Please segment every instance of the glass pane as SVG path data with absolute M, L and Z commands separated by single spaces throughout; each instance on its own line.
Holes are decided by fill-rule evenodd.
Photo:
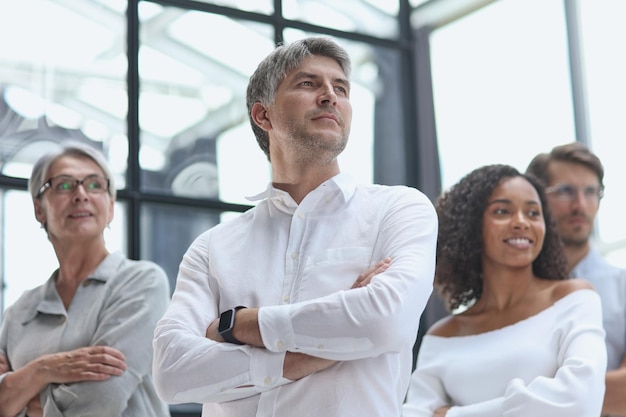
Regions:
M 297 0 L 283 0 L 283 14 L 286 19 L 298 20 L 324 27 L 350 32 L 357 32 L 385 38 L 394 38 L 399 36 L 398 18 L 399 0 L 343 0 L 339 1 Z
M 28 178 L 33 163 L 48 147 L 67 137 L 96 144 L 113 154 L 115 162 L 112 168 L 119 176 L 118 185 L 123 188 L 127 145 L 125 121 L 127 108 L 125 45 L 124 41 L 125 25 L 124 14 L 96 2 L 60 2 L 49 0 L 21 0 L 17 2 L 0 2 L 0 39 L 4 39 L 0 48 L 0 173 L 10 176 Z
M 151 260 L 159 264 L 166 272 L 170 281 L 170 290 L 173 292 L 180 262 L 184 254 L 194 239 L 202 233 L 220 222 L 228 216 L 234 216 L 239 214 L 207 209 L 176 206 L 161 204 L 144 204 L 141 211 L 141 258 Z
M 257 144 L 249 124 L 245 101 L 245 93 L 248 79 L 261 59 L 273 49 L 273 31 L 271 27 L 252 22 L 238 21 L 223 16 L 168 7 L 157 10 L 151 4 L 152 12 L 149 19 L 142 21 L 140 57 L 141 94 L 139 103 L 140 123 L 142 129 L 140 162 L 143 172 L 143 187 L 147 190 L 189 197 L 218 198 L 224 201 L 248 204 L 244 197 L 255 194 L 264 189 L 269 179 L 269 164 Z M 212 42 L 211 39 L 228 39 L 228 42 Z M 256 175 L 241 175 L 248 170 Z
M 619 0 L 596 1 L 582 0 L 580 4 L 580 12 L 584 58 L 584 73 L 586 77 L 591 142 L 590 146 L 601 159 L 605 168 L 605 176 L 604 180 L 606 191 L 597 216 L 597 226 L 599 249 L 607 255 L 607 260 L 619 266 L 626 267 L 626 224 L 623 220 L 622 210 L 626 203 L 626 195 L 623 191 L 623 181 L 626 176 L 626 167 L 624 160 L 623 144 L 626 137 L 626 125 L 623 120 L 626 113 L 626 54 L 622 51 L 626 50 L 626 2 Z
M 562 0 L 501 0 L 432 33 L 431 43 L 433 82 L 438 141 L 442 170 L 442 187 L 447 188 L 468 172 L 481 165 L 492 163 L 507 163 L 523 171 L 536 153 L 548 151 L 555 145 L 575 140 L 566 33 Z
M 274 12 L 273 4 L 274 5 L 273 0 L 197 0 L 203 3 L 207 3 L 214 4 L 222 6 L 226 6 L 242 10 L 266 14 L 270 14 Z
M 29 193 L 24 191 L 6 191 L 1 193 L 2 203 L 0 210 L 1 221 L 0 231 L 4 249 L 1 255 L 2 275 L 4 279 L 4 285 L 2 310 L 14 303 L 24 291 L 44 283 L 58 266 L 58 262 L 51 244 L 45 232 L 35 218 L 32 200 Z M 104 232 L 107 249 L 111 252 L 120 250 L 127 254 L 125 244 L 126 216 L 124 204 L 116 203 L 114 220 Z

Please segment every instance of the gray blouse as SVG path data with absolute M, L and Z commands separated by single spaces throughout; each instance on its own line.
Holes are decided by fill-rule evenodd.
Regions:
M 155 325 L 164 313 L 169 302 L 169 286 L 166 273 L 154 262 L 129 260 L 120 251 L 109 255 L 79 287 L 67 312 L 55 287 L 56 270 L 45 284 L 25 292 L 6 312 L 0 331 L 0 351 L 8 357 L 12 369 L 19 369 L 36 358 L 46 354 L 73 350 L 83 346 L 106 345 L 119 349 L 126 357 L 127 370 L 121 376 L 114 376 L 105 381 L 95 381 L 66 384 L 50 384 L 40 393 L 44 415 L 52 417 L 92 416 L 107 417 L 169 417 L 168 406 L 158 398 L 154 388 L 151 372 L 153 352 L 151 344 Z M 0 385 L 4 379 L 6 375 L 0 375 Z

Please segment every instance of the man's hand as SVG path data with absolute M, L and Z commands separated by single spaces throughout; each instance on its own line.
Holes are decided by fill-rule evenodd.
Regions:
M 448 413 L 446 412 L 452 407 L 448 406 L 443 406 L 445 407 L 440 407 L 436 409 L 433 415 L 433 417 L 446 417 L 444 416 Z
M 300 353 L 286 352 L 285 359 L 283 365 L 283 376 L 288 379 L 294 381 L 302 378 L 314 373 L 322 371 L 334 365 L 337 361 L 319 358 Z
M 219 317 L 213 321 L 208 327 L 205 333 L 205 337 L 214 341 L 219 342 L 225 342 L 221 335 L 219 334 L 218 329 L 220 319 Z
M 363 287 L 367 286 L 371 281 L 373 277 L 387 270 L 391 262 L 391 258 L 385 258 L 374 265 L 358 276 L 356 280 L 352 285 L 351 289 Z
M 391 263 L 391 258 L 385 258 L 374 265 L 358 276 L 351 289 L 359 288 L 367 286 L 376 275 L 386 271 Z M 258 309 L 247 308 L 237 311 L 237 315 L 242 313 L 246 316 L 242 321 L 247 324 L 248 331 L 244 330 L 244 334 L 251 334 L 255 342 L 247 343 L 253 346 L 262 347 L 262 341 L 258 332 L 258 323 L 252 323 L 258 316 Z M 219 333 L 219 316 L 210 323 L 205 332 L 205 337 L 217 342 L 225 342 Z M 246 342 L 246 338 L 237 338 L 243 342 Z M 237 326 L 238 330 L 244 326 Z
M 374 265 L 358 276 L 350 289 L 353 289 L 367 286 L 371 281 L 373 277 L 387 270 L 391 262 L 391 258 L 385 258 Z M 210 323 L 205 332 L 205 337 L 217 342 L 225 342 L 218 330 L 220 318 L 219 316 Z M 258 309 L 243 309 L 248 311 L 244 311 L 244 314 L 253 313 L 256 318 L 258 314 Z M 256 335 L 257 343 L 251 344 L 254 346 L 262 347 L 260 335 Z M 258 333 L 258 329 L 254 328 L 254 334 Z M 236 314 L 240 314 L 241 311 L 236 313 Z M 239 339 L 243 342 L 246 340 Z M 251 326 L 250 330 L 255 326 Z
M 334 365 L 337 361 L 320 358 L 300 353 L 286 352 L 283 368 L 283 376 L 293 381 L 300 379 L 316 372 L 322 371 Z M 249 343 L 253 346 L 263 347 L 258 328 L 258 309 L 250 309 L 246 308 L 238 311 L 236 314 L 244 313 L 241 320 L 243 329 L 241 334 L 256 335 L 257 342 Z M 367 286 L 371 281 L 373 277 L 387 270 L 391 262 L 391 258 L 385 258 L 374 265 L 358 276 L 351 289 L 359 288 Z M 205 332 L 205 337 L 216 342 L 225 342 L 218 331 L 219 325 L 219 317 L 218 317 L 210 323 Z M 240 340 L 245 343 L 245 338 L 236 337 Z M 251 325 L 256 321 L 256 326 Z

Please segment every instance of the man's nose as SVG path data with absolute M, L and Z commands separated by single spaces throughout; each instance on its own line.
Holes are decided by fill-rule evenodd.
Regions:
M 322 91 L 319 97 L 319 102 L 322 104 L 329 105 L 327 104 L 335 105 L 337 101 L 337 96 L 335 92 L 334 87 L 331 85 L 324 84 L 323 88 L 322 86 Z

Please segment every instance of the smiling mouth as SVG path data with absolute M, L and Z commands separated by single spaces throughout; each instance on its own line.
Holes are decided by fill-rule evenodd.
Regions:
M 531 245 L 533 241 L 527 238 L 512 238 L 510 239 L 505 239 L 504 242 L 512 246 L 517 247 L 527 247 Z
M 90 214 L 92 213 L 80 213 L 76 214 L 70 214 L 69 217 L 72 218 L 84 218 L 93 216 Z

